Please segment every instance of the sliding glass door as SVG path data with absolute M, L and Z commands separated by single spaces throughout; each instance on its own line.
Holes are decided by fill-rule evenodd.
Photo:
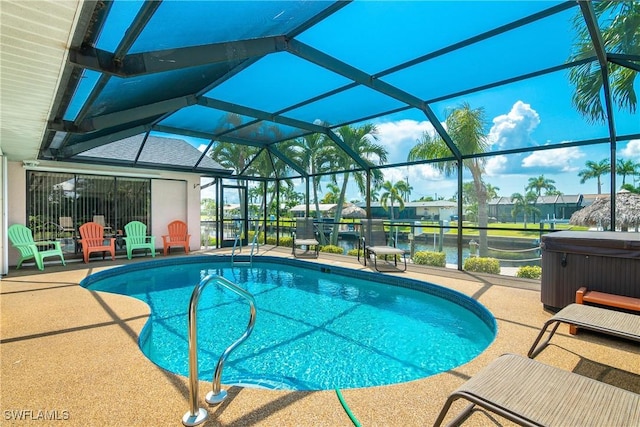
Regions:
M 150 179 L 108 176 L 31 171 L 27 171 L 27 225 L 33 230 L 35 240 L 61 240 L 65 252 L 77 252 L 78 227 L 87 222 L 97 222 L 105 227 L 105 234 L 121 235 L 125 224 L 133 220 L 141 221 L 151 228 L 151 184 Z

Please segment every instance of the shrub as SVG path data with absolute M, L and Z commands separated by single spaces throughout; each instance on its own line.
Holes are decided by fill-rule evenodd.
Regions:
M 320 251 L 323 252 L 338 254 L 344 254 L 344 250 L 342 247 L 334 245 L 324 245 L 326 246 L 321 246 Z
M 291 237 L 285 236 L 281 236 L 279 246 L 288 247 L 292 247 L 293 245 L 293 238 Z M 267 241 L 266 244 L 272 245 L 276 245 L 276 238 L 274 237 L 267 237 Z
M 469 257 L 464 261 L 463 268 L 466 272 L 467 271 L 496 274 L 500 274 L 500 265 L 498 260 L 494 258 L 474 257 Z
M 255 231 L 251 230 L 250 232 L 249 230 L 247 234 L 248 238 L 248 242 L 252 242 L 255 235 Z M 258 238 L 258 243 L 260 243 L 264 242 L 264 232 L 260 232 Z M 274 240 L 275 242 L 275 237 Z
M 379 259 L 386 261 L 391 261 L 395 259 L 396 262 L 399 262 L 403 260 L 403 259 L 402 255 L 398 254 L 394 255 L 379 255 L 378 258 Z
M 540 266 L 523 266 L 518 269 L 516 273 L 516 277 L 521 278 L 538 279 L 541 277 L 542 269 Z
M 446 255 L 444 252 L 424 251 L 419 251 L 414 253 L 413 260 L 414 264 L 442 267 L 446 267 Z
M 347 253 L 348 256 L 358 256 L 362 257 L 363 255 L 363 250 L 361 249 L 353 248 L 355 249 L 350 249 Z

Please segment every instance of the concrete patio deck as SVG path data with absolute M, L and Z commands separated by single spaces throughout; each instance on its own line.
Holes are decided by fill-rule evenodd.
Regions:
M 138 336 L 150 314 L 146 304 L 128 297 L 86 290 L 78 285 L 83 278 L 97 271 L 151 257 L 130 260 L 119 258 L 115 261 L 92 261 L 88 264 L 70 263 L 65 267 L 50 264 L 41 272 L 31 265 L 12 271 L 0 281 L 1 340 L 0 344 L 2 425 L 133 426 L 179 426 L 183 415 L 188 409 L 188 379 L 165 371 L 148 360 L 138 348 Z M 510 277 L 474 274 L 452 270 L 411 266 L 405 275 L 458 290 L 483 303 L 496 317 L 499 329 L 496 340 L 479 357 L 460 367 L 429 378 L 389 386 L 342 390 L 344 399 L 362 426 L 431 426 L 450 392 L 496 357 L 506 352 L 525 355 L 543 323 L 552 315 L 542 308 L 538 282 Z M 294 392 L 231 387 L 226 401 L 217 406 L 207 406 L 203 399 L 212 384 L 200 381 L 200 405 L 208 407 L 210 418 L 206 426 L 353 426 L 334 391 Z M 636 343 L 587 332 L 571 337 L 566 326 L 561 328 L 552 342 L 536 359 L 545 363 L 640 393 L 640 346 Z M 487 426 L 510 425 L 507 421 L 493 414 L 476 410 L 466 422 L 465 426 Z M 364 269 L 354 258 L 321 253 L 319 259 L 309 261 Z M 286 248 L 260 247 L 260 255 L 291 256 Z M 459 402 L 451 409 L 448 420 L 465 405 Z M 228 251 L 209 251 L 215 255 Z

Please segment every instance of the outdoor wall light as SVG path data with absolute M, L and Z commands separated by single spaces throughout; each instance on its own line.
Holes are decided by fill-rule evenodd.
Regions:
M 36 160 L 23 160 L 23 168 L 27 168 L 36 167 L 40 164 L 40 162 Z

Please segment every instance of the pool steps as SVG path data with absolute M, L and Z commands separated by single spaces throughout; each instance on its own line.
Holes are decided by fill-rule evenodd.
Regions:
M 247 328 L 243 335 L 228 347 L 221 355 L 216 366 L 212 383 L 212 390 L 206 395 L 205 400 L 210 404 L 217 404 L 223 401 L 227 395 L 226 390 L 221 390 L 220 385 L 224 363 L 231 352 L 249 337 L 254 327 L 256 314 L 255 301 L 253 295 L 223 277 L 216 275 L 206 275 L 194 289 L 190 300 L 188 321 L 189 339 L 189 409 L 182 418 L 182 424 L 189 427 L 198 425 L 208 420 L 208 410 L 198 407 L 198 359 L 197 336 L 197 308 L 200 296 L 205 287 L 210 283 L 214 283 L 235 293 L 247 300 L 250 307 L 250 315 Z

